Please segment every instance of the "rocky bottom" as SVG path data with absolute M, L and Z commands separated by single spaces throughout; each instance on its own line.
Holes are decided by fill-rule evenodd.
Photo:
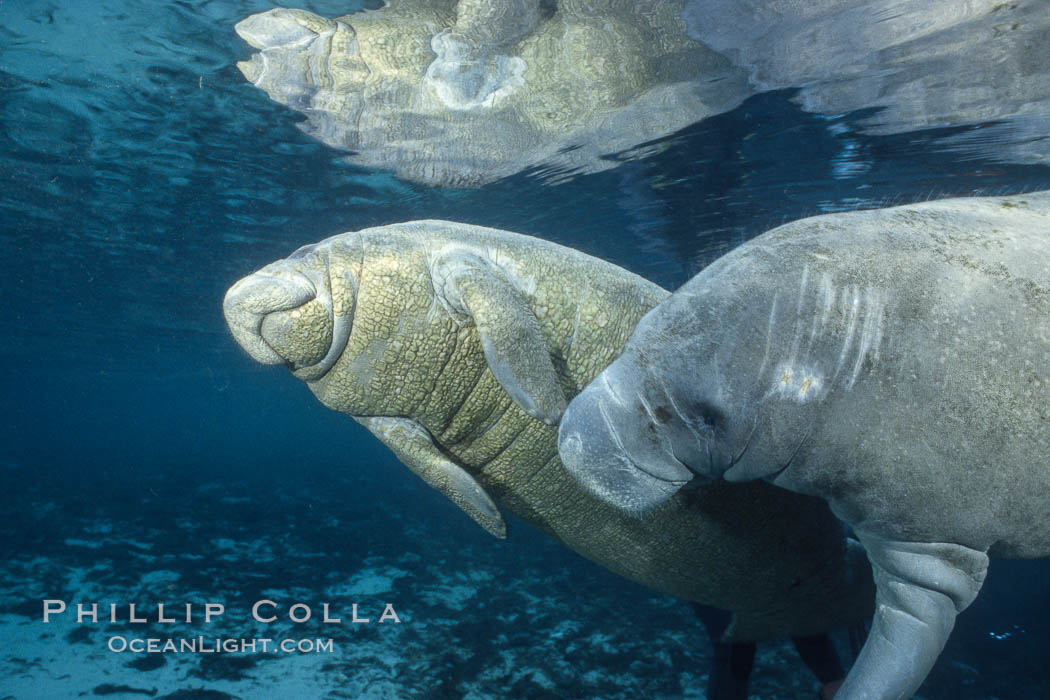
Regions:
M 494 540 L 422 486 L 406 478 L 385 485 L 352 478 L 283 480 L 280 475 L 248 479 L 124 476 L 99 484 L 75 474 L 33 483 L 21 469 L 4 472 L 1 499 L 6 517 L 0 527 L 6 552 L 0 564 L 0 700 L 86 697 L 196 699 L 248 698 L 703 698 L 712 648 L 688 605 L 617 578 L 512 519 L 508 542 Z M 967 662 L 943 658 L 927 685 L 939 691 L 922 697 L 1050 697 L 1050 684 L 1038 677 L 1005 679 Z M 816 684 L 785 639 L 760 644 L 752 680 L 753 698 L 815 698 Z M 76 604 L 98 604 L 98 621 L 76 622 Z M 67 610 L 42 622 L 44 600 L 64 601 Z M 382 499 L 352 499 L 363 488 L 384 490 Z M 223 605 L 224 612 L 205 623 L 206 604 Z M 129 621 L 130 603 L 147 622 Z M 132 651 L 152 639 L 155 651 Z

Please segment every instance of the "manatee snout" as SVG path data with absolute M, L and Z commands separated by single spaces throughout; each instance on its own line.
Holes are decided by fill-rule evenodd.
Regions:
M 304 380 L 317 379 L 329 370 L 344 349 L 351 319 L 334 316 L 331 291 L 324 275 L 311 270 L 297 271 L 285 261 L 270 266 L 239 281 L 228 290 L 223 303 L 224 316 L 235 339 L 252 358 L 263 364 L 285 364 Z
M 268 11 L 252 15 L 238 22 L 234 27 L 237 34 L 253 48 L 261 50 L 298 45 L 308 42 L 327 31 L 333 31 L 338 23 L 303 10 L 293 9 L 277 8 Z
M 584 487 L 601 498 L 629 512 L 643 512 L 666 500 L 695 476 L 685 465 L 675 459 L 670 448 L 653 429 L 645 436 L 632 429 L 639 423 L 633 413 L 642 410 L 641 406 L 623 398 L 625 392 L 609 387 L 605 381 L 595 381 L 570 403 L 560 423 L 558 452 L 565 467 Z
M 263 364 L 279 364 L 295 361 L 278 350 L 284 345 L 290 312 L 298 309 L 316 298 L 316 289 L 304 275 L 278 276 L 261 271 L 239 280 L 226 293 L 223 304 L 224 316 L 235 339 L 249 354 L 252 358 Z
M 248 81 L 267 92 L 273 100 L 300 108 L 338 109 L 346 90 L 332 91 L 332 85 L 344 88 L 350 84 L 363 84 L 370 72 L 362 58 L 354 29 L 346 23 L 325 18 L 303 10 L 279 8 L 246 17 L 234 26 L 237 34 L 259 52 L 236 64 Z

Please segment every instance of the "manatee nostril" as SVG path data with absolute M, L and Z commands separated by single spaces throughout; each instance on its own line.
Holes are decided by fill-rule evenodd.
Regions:
M 260 272 L 240 280 L 229 289 L 224 300 L 224 310 L 229 321 L 231 316 L 249 315 L 260 316 L 273 312 L 293 309 L 306 303 L 316 297 L 316 291 L 311 281 L 304 276 L 297 276 L 294 280 Z
M 663 406 L 656 406 L 652 411 L 653 416 L 659 423 L 664 424 L 668 423 L 672 419 L 672 414 Z

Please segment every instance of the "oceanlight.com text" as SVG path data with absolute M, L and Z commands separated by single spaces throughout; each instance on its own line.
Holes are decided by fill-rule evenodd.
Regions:
M 126 637 L 118 635 L 109 637 L 107 644 L 109 651 L 117 653 L 183 653 L 200 654 L 223 653 L 263 653 L 272 652 L 292 654 L 331 653 L 335 651 L 334 641 L 330 639 L 285 639 L 277 640 L 269 638 L 221 638 L 200 636 L 196 637 L 154 638 Z

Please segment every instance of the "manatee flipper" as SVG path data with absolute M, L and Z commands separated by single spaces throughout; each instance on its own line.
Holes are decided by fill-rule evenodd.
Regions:
M 968 606 L 979 592 L 987 570 L 988 558 L 986 554 L 957 544 L 892 541 L 869 534 L 856 532 L 869 554 L 877 589 L 876 611 L 868 638 L 847 679 L 835 696 L 844 700 L 910 698 L 921 684 L 937 659 L 954 625 L 956 615 Z
M 567 403 L 550 356 L 549 346 L 543 340 L 538 320 L 526 304 L 521 292 L 497 266 L 469 252 L 455 250 L 438 254 L 431 265 L 436 293 L 452 311 L 468 315 L 476 325 L 480 334 L 484 354 L 491 372 L 515 402 L 528 414 L 550 425 L 556 425 L 564 411 Z
M 410 418 L 388 417 L 354 417 L 359 422 L 391 449 L 395 456 L 428 484 L 442 493 L 491 534 L 501 539 L 506 539 L 506 525 L 495 503 L 471 475 L 441 452 L 434 443 L 428 431 L 416 421 Z

